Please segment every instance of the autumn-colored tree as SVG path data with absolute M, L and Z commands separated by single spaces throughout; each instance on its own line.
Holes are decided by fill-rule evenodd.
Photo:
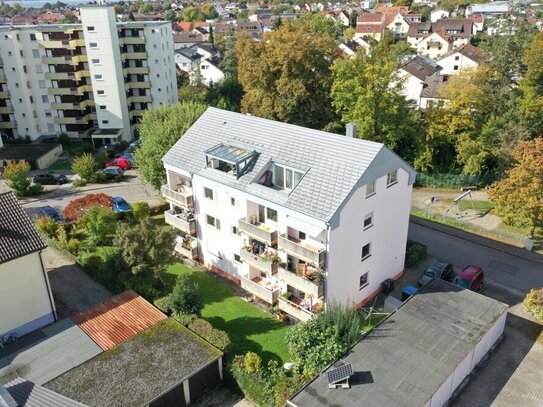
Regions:
M 106 194 L 100 193 L 102 194 L 89 194 L 81 198 L 76 199 L 71 201 L 66 207 L 63 212 L 64 218 L 69 220 L 76 221 L 85 216 L 91 209 L 96 207 L 107 208 L 112 208 L 112 197 Z
M 332 76 L 330 68 L 332 61 L 337 58 L 339 53 L 335 38 L 335 30 L 330 29 L 329 23 L 322 17 L 305 17 L 292 22 L 288 20 L 277 30 L 263 34 L 263 40 L 256 42 L 249 34 L 239 35 L 236 46 L 238 59 L 238 76 L 245 92 L 242 101 L 242 111 L 258 116 L 313 128 L 321 129 L 336 118 L 331 104 L 330 91 L 332 84 Z
M 525 76 L 520 83 L 520 87 L 523 93 L 523 97 L 521 107 L 524 116 L 529 124 L 529 127 L 533 135 L 538 135 L 543 133 L 543 33 L 539 33 L 533 39 L 529 47 L 526 51 L 524 58 L 524 62 L 527 68 Z
M 161 159 L 166 153 L 171 148 L 202 114 L 205 110 L 206 106 L 199 103 L 190 102 L 186 103 L 179 103 L 175 105 L 166 105 L 155 109 L 147 110 L 141 119 L 140 132 L 140 137 L 142 141 L 142 145 L 137 149 L 134 155 L 139 168 L 140 173 L 145 181 L 158 189 L 166 182 L 166 176 Z
M 12 162 L 5 166 L 3 174 L 8 184 L 14 191 L 16 195 L 21 196 L 26 196 L 30 188 L 31 182 L 29 178 L 29 174 L 31 167 L 29 163 L 25 161 L 19 162 Z
M 530 141 L 520 141 L 513 151 L 513 157 L 516 161 L 515 166 L 508 170 L 504 179 L 495 183 L 488 192 L 490 199 L 494 202 L 497 211 L 505 222 L 509 224 L 531 226 L 531 236 L 535 233 L 535 228 L 543 226 L 543 136 Z

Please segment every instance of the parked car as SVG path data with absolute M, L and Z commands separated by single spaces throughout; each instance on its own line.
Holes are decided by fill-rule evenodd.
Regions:
M 134 163 L 134 158 L 133 154 L 125 151 L 125 152 L 120 155 L 120 158 L 126 158 L 130 163 L 132 166 Z
M 131 206 L 124 198 L 120 197 L 114 197 L 112 198 L 113 204 L 113 210 L 118 214 L 129 212 L 132 210 Z
M 128 170 L 132 168 L 132 165 L 128 159 L 123 157 L 116 157 L 118 158 L 114 158 L 107 161 L 105 166 L 107 167 L 114 166 L 121 168 L 123 170 Z
M 129 144 L 129 148 L 130 147 L 133 149 L 138 148 L 141 144 L 141 139 L 137 139 L 135 140 Z
M 97 173 L 101 174 L 100 173 L 105 175 L 106 179 L 119 179 L 123 176 L 124 172 L 122 169 L 116 166 L 109 166 L 97 172 Z
M 439 278 L 446 281 L 451 282 L 455 276 L 454 273 L 452 264 L 438 261 L 431 264 L 424 272 L 418 281 L 419 286 L 423 286 L 427 284 L 435 278 Z
M 44 185 L 59 185 L 69 182 L 68 178 L 64 174 L 48 173 L 42 173 L 40 174 L 35 174 L 32 179 L 33 183 L 38 183 Z
M 49 206 L 44 206 L 46 207 L 39 208 L 38 211 L 39 217 L 48 217 L 52 219 L 55 223 L 59 224 L 64 222 L 64 220 L 60 214 L 53 208 Z
M 477 266 L 471 265 L 467 265 L 454 279 L 452 283 L 460 287 L 468 289 L 476 292 L 480 291 L 483 286 L 484 280 L 484 272 L 482 268 Z

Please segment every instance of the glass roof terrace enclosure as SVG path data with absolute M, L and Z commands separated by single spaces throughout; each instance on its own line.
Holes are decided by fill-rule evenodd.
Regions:
M 241 147 L 232 145 L 226 145 L 222 143 L 205 151 L 206 157 L 206 166 L 226 173 L 234 176 L 238 178 L 242 175 L 247 168 L 253 164 L 258 155 L 257 151 L 251 151 Z

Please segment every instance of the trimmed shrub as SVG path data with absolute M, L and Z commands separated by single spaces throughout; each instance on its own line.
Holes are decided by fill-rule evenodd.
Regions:
M 44 234 L 48 237 L 53 239 L 56 235 L 59 225 L 55 223 L 53 219 L 49 217 L 40 217 L 36 223 L 36 226 L 39 231 Z
M 408 240 L 407 244 L 405 262 L 405 268 L 409 268 L 413 267 L 421 261 L 426 257 L 427 250 L 426 246 L 414 241 Z
M 543 288 L 538 289 L 532 289 L 526 296 L 523 302 L 523 304 L 526 310 L 534 315 L 535 318 L 543 322 Z
M 59 142 L 64 146 L 68 146 L 66 145 L 70 144 L 70 139 L 68 134 L 64 132 L 60 132 L 58 136 Z
M 212 332 L 213 328 L 211 324 L 207 321 L 199 318 L 194 320 L 188 324 L 188 328 L 198 335 L 204 338 Z
M 153 304 L 160 310 L 166 314 L 170 315 L 170 305 L 169 298 L 170 297 L 166 296 L 154 300 Z
M 247 352 L 244 359 L 244 366 L 245 370 L 251 373 L 258 372 L 261 368 L 261 364 L 262 360 L 261 360 L 260 356 L 253 352 Z
M 131 211 L 133 219 L 137 221 L 140 221 L 144 219 L 149 217 L 150 213 L 150 207 L 148 203 L 144 202 L 134 202 L 132 205 L 132 211 Z
M 217 348 L 223 351 L 227 350 L 230 344 L 230 339 L 227 333 L 219 329 L 213 328 L 210 333 L 203 338 L 206 340 Z
M 195 314 L 200 315 L 204 305 L 203 298 L 198 286 L 198 284 L 193 281 L 187 276 L 182 275 L 177 278 L 176 283 L 170 295 L 169 294 L 171 310 L 176 313 L 183 314 Z
M 172 318 L 181 324 L 185 326 L 187 326 L 193 321 L 197 319 L 199 317 L 195 314 L 181 314 L 173 313 Z

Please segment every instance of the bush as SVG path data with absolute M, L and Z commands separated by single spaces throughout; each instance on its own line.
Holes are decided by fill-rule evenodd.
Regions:
M 40 217 L 36 223 L 36 226 L 39 231 L 45 235 L 50 238 L 55 238 L 59 225 L 55 223 L 53 219 L 49 217 Z
M 261 360 L 260 356 L 253 352 L 247 352 L 244 359 L 244 367 L 246 371 L 251 373 L 258 372 L 261 368 L 261 364 L 262 360 Z
M 80 219 L 79 224 L 83 227 L 87 237 L 87 241 L 92 245 L 103 245 L 109 243 L 110 237 L 108 236 L 115 232 L 116 224 L 116 215 L 113 209 L 101 207 L 92 207 L 84 217 Z
M 78 260 L 79 264 L 87 271 L 91 273 L 99 273 L 101 272 L 104 265 L 104 261 L 103 260 L 100 256 L 96 255 L 92 255 Z
M 211 333 L 211 332 L 213 328 L 211 324 L 207 321 L 199 318 L 194 320 L 188 324 L 188 328 L 198 335 L 204 338 Z
M 153 304 L 160 310 L 166 314 L 170 315 L 171 310 L 170 309 L 170 305 L 169 298 L 170 297 L 166 296 L 154 300 Z
M 83 155 L 76 157 L 72 165 L 72 170 L 79 176 L 81 180 L 88 183 L 90 182 L 94 182 L 96 174 L 96 163 L 94 159 L 91 154 L 83 154 Z
M 81 243 L 78 239 L 74 238 L 70 238 L 67 243 L 66 248 L 69 252 L 75 255 L 77 254 L 80 248 L 81 244 Z
M 187 276 L 182 275 L 177 278 L 176 283 L 169 297 L 172 312 L 182 314 L 192 314 L 201 315 L 201 311 L 204 306 L 203 298 L 197 283 L 194 282 Z
M 97 153 L 94 158 L 95 159 L 96 167 L 99 168 L 104 168 L 105 165 L 108 159 L 108 155 L 106 152 L 102 151 L 102 152 Z
M 426 257 L 427 250 L 426 246 L 414 241 L 408 240 L 407 244 L 405 262 L 405 268 L 409 268 L 413 267 L 421 261 Z
M 29 174 L 31 167 L 29 163 L 25 161 L 23 162 L 13 162 L 8 164 L 4 169 L 3 174 L 8 184 L 14 191 L 15 195 L 20 196 L 27 196 L 30 194 L 30 190 L 31 182 L 29 178 Z
M 532 289 L 526 296 L 523 302 L 523 304 L 526 310 L 534 315 L 535 318 L 543 322 L 543 288 L 538 289 Z
M 66 145 L 70 144 L 70 139 L 67 133 L 63 132 L 62 132 L 58 135 L 59 141 L 63 146 L 68 146 Z
M 231 371 L 241 391 L 247 398 L 260 407 L 273 407 L 275 406 L 273 394 L 270 390 L 272 386 L 264 372 L 260 370 L 256 372 L 248 372 L 244 366 L 246 356 L 238 356 L 234 361 Z
M 230 339 L 227 333 L 219 329 L 213 328 L 210 333 L 203 338 L 206 340 L 217 348 L 222 351 L 226 351 L 230 344 Z
M 84 180 L 80 179 L 76 179 L 73 183 L 73 186 L 76 187 L 81 187 L 87 185 L 87 182 Z
M 81 198 L 73 200 L 67 205 L 63 212 L 64 218 L 76 221 L 85 216 L 91 209 L 96 207 L 107 208 L 112 209 L 112 200 L 111 196 L 104 194 L 89 194 Z
M 134 202 L 132 205 L 132 209 L 131 213 L 134 220 L 139 221 L 149 217 L 150 215 L 150 207 L 148 203 L 144 202 Z
M 30 186 L 27 193 L 27 196 L 32 196 L 37 195 L 43 192 L 44 189 L 42 185 L 38 183 L 35 183 Z
M 199 317 L 195 314 L 179 314 L 173 313 L 172 318 L 181 324 L 185 326 L 187 326 L 193 321 L 197 319 Z

